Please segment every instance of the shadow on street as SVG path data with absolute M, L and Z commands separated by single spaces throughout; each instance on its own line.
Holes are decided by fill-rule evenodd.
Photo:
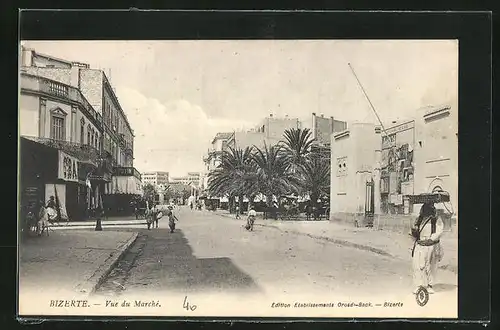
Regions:
M 161 229 L 145 230 L 141 231 L 137 240 L 98 289 L 97 294 L 113 295 L 143 291 L 200 292 L 247 292 L 251 293 L 260 292 L 260 289 L 252 278 L 237 267 L 230 258 L 225 257 L 209 258 L 196 258 L 191 247 L 182 230 L 178 229 L 172 234 L 166 229 Z

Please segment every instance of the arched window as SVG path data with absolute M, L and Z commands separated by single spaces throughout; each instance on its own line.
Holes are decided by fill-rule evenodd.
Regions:
M 87 129 L 87 145 L 91 145 L 91 132 L 92 128 L 90 124 L 88 124 Z

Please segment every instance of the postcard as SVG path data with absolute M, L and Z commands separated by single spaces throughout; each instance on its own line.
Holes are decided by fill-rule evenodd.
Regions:
M 19 50 L 19 219 L 18 306 L 20 316 L 167 316 L 174 317 L 399 318 L 458 318 L 458 40 L 154 40 L 106 41 L 22 40 Z

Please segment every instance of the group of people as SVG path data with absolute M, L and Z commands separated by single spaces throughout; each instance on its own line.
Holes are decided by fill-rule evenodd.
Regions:
M 46 203 L 42 200 L 39 201 L 34 210 L 28 212 L 27 219 L 27 224 L 30 231 L 32 228 L 36 229 L 37 236 L 41 236 L 45 232 L 49 235 L 48 231 L 49 223 L 55 221 L 58 215 L 56 202 L 54 196 L 50 196 L 49 200 Z
M 199 200 L 195 202 L 190 202 L 189 205 L 191 210 L 193 210 L 195 208 L 197 210 L 202 210 L 202 204 Z
M 174 209 L 173 205 L 169 205 L 166 210 L 164 215 L 162 209 L 157 204 L 153 204 L 146 212 L 146 217 L 147 227 L 149 231 L 152 227 L 159 228 L 159 220 L 164 216 L 168 217 L 170 233 L 173 233 L 175 229 L 176 224 L 179 220 L 177 216 L 174 213 Z

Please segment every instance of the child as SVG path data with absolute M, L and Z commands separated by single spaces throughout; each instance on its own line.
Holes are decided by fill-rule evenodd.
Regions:
M 178 219 L 174 214 L 173 211 L 173 207 L 171 206 L 169 206 L 166 215 L 167 215 L 169 219 L 169 223 L 170 233 L 173 233 L 175 229 L 175 222 L 179 220 Z

